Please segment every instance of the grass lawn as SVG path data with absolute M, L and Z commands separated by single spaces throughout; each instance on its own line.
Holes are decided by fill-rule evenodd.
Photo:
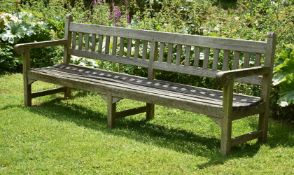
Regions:
M 64 100 L 61 94 L 43 97 L 33 100 L 34 106 L 26 109 L 23 105 L 22 74 L 18 74 L 0 75 L 0 174 L 141 174 L 267 174 L 294 174 L 294 126 L 270 120 L 268 143 L 259 146 L 255 141 L 233 148 L 232 152 L 227 158 L 218 154 L 220 129 L 215 123 L 205 116 L 180 110 L 157 106 L 155 120 L 144 122 L 144 114 L 134 116 L 119 120 L 115 129 L 106 129 L 106 105 L 101 97 L 93 93 L 75 92 L 74 99 Z M 237 135 L 254 130 L 257 126 L 256 117 L 251 117 L 234 123 L 233 135 Z M 129 100 L 124 100 L 119 103 L 118 108 L 123 109 L 142 105 L 142 103 Z M 37 82 L 33 89 L 39 90 L 53 86 Z

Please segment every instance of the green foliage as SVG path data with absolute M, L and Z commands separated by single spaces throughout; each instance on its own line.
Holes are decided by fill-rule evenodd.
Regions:
M 1 66 L 1 72 L 6 71 L 19 71 L 21 61 L 16 55 L 13 50 L 13 46 L 18 43 L 32 42 L 36 41 L 51 40 L 51 31 L 50 27 L 47 23 L 40 21 L 36 17 L 29 13 L 23 12 L 13 14 L 3 13 L 0 14 L 1 27 L 0 30 L 1 58 L 0 56 Z M 32 65 L 34 67 L 44 66 L 51 65 L 56 62 L 61 57 L 61 53 L 58 49 L 50 48 L 43 49 L 35 49 L 31 51 Z
M 280 106 L 284 107 L 294 103 L 294 45 L 292 44 L 288 44 L 290 45 L 286 45 L 284 49 L 279 53 L 277 61 L 279 65 L 275 67 L 274 85 L 279 87 L 278 92 L 279 90 L 279 97 L 278 102 Z

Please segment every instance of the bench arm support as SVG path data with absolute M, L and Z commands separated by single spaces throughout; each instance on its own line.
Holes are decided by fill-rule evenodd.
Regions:
M 52 46 L 65 45 L 67 44 L 67 40 L 63 39 L 58 40 L 46 41 L 36 42 L 26 43 L 18 44 L 14 46 L 15 51 L 19 54 L 22 54 L 26 51 L 24 50 L 29 50 L 33 48 L 37 48 L 48 47 Z
M 222 71 L 218 72 L 216 76 L 219 81 L 224 85 L 225 84 L 227 84 L 227 82 L 234 81 L 234 79 L 239 78 L 251 76 L 256 75 L 266 75 L 270 73 L 271 72 L 271 68 L 269 67 L 265 67 L 260 66 L 256 67 L 247 68 L 232 70 L 226 71 Z

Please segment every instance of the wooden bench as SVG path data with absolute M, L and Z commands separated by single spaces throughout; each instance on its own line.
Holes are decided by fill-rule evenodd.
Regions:
M 270 32 L 266 42 L 231 39 L 149 31 L 85 24 L 74 23 L 70 15 L 66 18 L 64 39 L 59 40 L 19 44 L 15 46 L 16 51 L 23 55 L 24 100 L 25 106 L 32 106 L 32 98 L 60 92 L 64 93 L 66 98 L 70 96 L 70 88 L 75 88 L 83 90 L 98 92 L 106 97 L 108 109 L 108 127 L 113 128 L 115 119 L 144 112 L 148 120 L 154 118 L 154 104 L 177 108 L 207 115 L 221 127 L 221 153 L 226 155 L 232 146 L 254 139 L 264 142 L 267 138 L 268 118 L 270 112 L 269 103 L 275 46 L 275 34 Z M 69 64 L 71 55 L 93 59 L 101 60 L 141 67 L 148 69 L 148 78 Z M 222 91 L 169 82 L 155 79 L 155 71 L 167 71 L 218 79 L 222 87 Z M 40 68 L 30 68 L 30 49 L 58 45 L 64 46 L 64 56 L 63 63 L 58 65 Z M 257 131 L 232 138 L 232 121 L 255 114 L 259 114 L 259 122 Z M 261 93 L 260 97 L 250 96 L 233 93 L 234 82 L 239 82 L 260 85 Z M 117 112 L 115 103 L 124 98 L 146 102 L 146 106 Z M 32 93 L 30 85 L 37 80 L 57 84 L 63 87 L 45 91 Z

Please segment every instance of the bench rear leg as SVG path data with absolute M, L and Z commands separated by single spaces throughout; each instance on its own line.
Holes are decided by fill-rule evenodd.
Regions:
M 108 110 L 107 118 L 107 122 L 108 128 L 113 128 L 115 124 L 115 120 L 116 108 L 116 102 L 114 102 L 113 97 L 109 95 L 108 97 L 107 95 L 107 112 Z
M 155 105 L 151 103 L 146 103 L 146 120 L 150 120 L 154 118 L 155 109 Z
M 268 122 L 269 112 L 269 108 L 267 108 L 266 107 L 265 112 L 260 113 L 259 116 L 258 130 L 262 132 L 261 133 L 259 137 L 258 138 L 258 142 L 262 143 L 266 142 L 267 138 Z

